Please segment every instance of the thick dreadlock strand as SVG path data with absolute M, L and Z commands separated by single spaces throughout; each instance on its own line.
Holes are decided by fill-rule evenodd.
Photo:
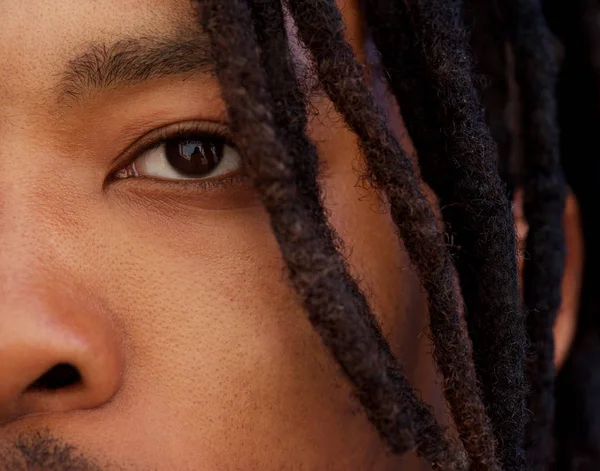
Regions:
M 334 229 L 329 225 L 321 203 L 320 190 L 317 183 L 318 157 L 316 148 L 306 134 L 307 121 L 305 97 L 299 88 L 289 51 L 289 44 L 285 28 L 283 11 L 279 0 L 252 0 L 250 4 L 258 42 L 261 48 L 261 62 L 265 71 L 274 107 L 274 117 L 281 139 L 292 158 L 296 170 L 299 190 L 304 192 L 305 196 L 303 200 L 309 207 L 317 230 L 316 234 L 322 241 L 327 252 L 334 254 L 336 244 L 340 250 L 343 242 L 336 237 Z M 444 433 L 431 412 L 416 396 L 406 381 L 399 368 L 395 373 L 403 391 L 402 396 L 397 398 L 405 410 L 404 419 L 409 420 L 406 424 L 396 422 L 396 430 L 391 431 L 401 438 L 407 431 L 411 431 L 421 438 L 418 452 L 432 462 L 444 467 L 442 459 L 448 461 Z M 378 338 L 380 347 L 389 357 L 390 364 L 395 363 L 386 341 L 380 334 L 375 318 L 368 309 L 368 303 L 348 273 L 345 273 L 349 291 L 354 292 L 363 314 Z M 404 450 L 396 448 L 396 452 Z M 397 438 L 390 441 L 398 442 Z
M 401 453 L 414 445 L 414 432 L 408 424 L 415 420 L 422 428 L 425 420 L 431 441 L 427 450 L 434 463 L 446 469 L 465 469 L 464 458 L 444 439 L 441 429 L 434 424 L 431 412 L 416 400 L 414 393 L 389 354 L 389 347 L 382 347 L 382 334 L 377 329 L 366 300 L 348 273 L 344 260 L 335 248 L 335 240 L 323 215 L 315 182 L 306 188 L 298 188 L 307 178 L 299 175 L 300 165 L 292 160 L 279 139 L 301 145 L 312 152 L 299 131 L 306 118 L 297 118 L 286 131 L 279 129 L 278 122 L 284 118 L 280 103 L 275 114 L 268 91 L 268 83 L 259 64 L 259 57 L 252 28 L 251 17 L 244 0 L 210 0 L 202 2 L 204 28 L 209 33 L 217 71 L 236 142 L 245 155 L 248 172 L 270 216 L 275 237 L 277 237 L 290 277 L 308 312 L 310 321 L 356 388 L 367 415 L 394 450 Z M 299 109 L 301 101 L 296 91 L 290 92 L 284 75 L 272 78 L 273 85 L 287 86 L 275 99 L 290 100 L 287 103 Z M 311 167 L 307 173 L 313 179 L 316 173 L 316 155 L 301 165 Z M 401 401 L 407 401 L 410 406 L 405 408 Z
M 399 0 L 371 0 L 365 10 L 371 30 L 390 78 L 390 85 L 402 109 L 409 132 L 417 147 L 424 177 L 438 195 L 447 226 L 459 248 L 455 258 L 467 311 L 467 320 L 472 341 L 477 371 L 483 385 L 487 408 L 491 417 L 502 463 L 508 469 L 524 469 L 525 461 L 522 445 L 525 425 L 525 395 L 524 363 L 526 351 L 526 335 L 518 285 L 514 225 L 509 202 L 497 171 L 495 146 L 489 134 L 471 77 L 471 65 L 466 49 L 465 33 L 460 20 L 460 2 L 445 0 L 414 0 L 407 3 Z
M 510 101 L 507 53 L 507 42 L 504 22 L 500 18 L 496 0 L 465 0 L 465 22 L 471 31 L 470 40 L 475 70 L 474 77 L 480 93 L 481 102 L 485 110 L 485 117 L 492 136 L 498 147 L 498 166 L 501 177 L 512 186 L 514 169 L 512 163 L 512 154 L 510 128 L 507 117 L 508 105 Z
M 342 116 L 360 139 L 362 149 L 365 154 L 370 178 L 375 187 L 384 191 L 389 199 L 392 215 L 410 257 L 419 273 L 429 296 L 430 321 L 435 356 L 445 379 L 445 393 L 461 438 L 472 461 L 472 469 L 493 469 L 497 467 L 494 449 L 494 441 L 483 406 L 471 355 L 470 345 L 460 311 L 460 302 L 453 282 L 454 278 L 452 264 L 443 240 L 443 236 L 431 207 L 422 193 L 410 161 L 388 129 L 384 118 L 364 82 L 362 69 L 357 62 L 350 46 L 344 38 L 344 27 L 339 11 L 332 0 L 287 1 L 288 7 L 295 21 L 301 40 L 312 53 L 318 75 L 323 87 Z
M 523 114 L 524 164 L 523 184 L 524 190 L 524 213 L 530 228 L 526 243 L 528 257 L 524 269 L 524 301 L 528 312 L 527 325 L 533 353 L 528 373 L 532 389 L 528 405 L 533 417 L 527 429 L 526 443 L 530 467 L 534 470 L 546 470 L 550 468 L 553 458 L 554 380 L 554 356 L 553 327 L 561 299 L 560 295 L 564 258 L 564 242 L 562 224 L 565 196 L 564 182 L 559 158 L 557 113 L 555 96 L 556 90 L 557 66 L 551 33 L 547 27 L 539 0 L 507 0 L 502 2 L 516 59 L 516 78 L 520 88 Z

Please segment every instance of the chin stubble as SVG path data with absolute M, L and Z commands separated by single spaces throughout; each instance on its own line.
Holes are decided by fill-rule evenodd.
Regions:
M 75 447 L 64 442 L 53 436 L 48 431 L 20 435 L 12 444 L 0 444 L 0 471 L 102 471 L 106 469 L 100 466 L 93 461 L 83 456 Z

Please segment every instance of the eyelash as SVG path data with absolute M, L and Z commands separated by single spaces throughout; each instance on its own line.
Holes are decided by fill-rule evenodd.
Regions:
M 191 122 L 179 123 L 163 127 L 149 133 L 134 145 L 133 150 L 125 151 L 125 159 L 118 159 L 124 162 L 111 171 L 106 184 L 124 182 L 128 180 L 144 180 L 163 186 L 172 186 L 175 190 L 186 186 L 200 191 L 233 186 L 246 180 L 243 169 L 239 172 L 223 177 L 200 179 L 184 179 L 178 180 L 158 178 L 144 175 L 129 178 L 115 177 L 118 172 L 127 168 L 147 153 L 157 149 L 168 141 L 193 137 L 201 137 L 222 139 L 225 145 L 233 148 L 237 153 L 237 148 L 232 141 L 231 134 L 225 126 L 219 123 L 207 121 L 201 122 Z

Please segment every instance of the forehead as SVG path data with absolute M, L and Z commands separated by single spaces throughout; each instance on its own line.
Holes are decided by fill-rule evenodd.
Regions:
M 196 21 L 191 0 L 0 0 L 0 16 L 2 20 L 0 31 L 0 83 L 2 100 L 18 100 L 36 94 L 44 94 L 49 90 L 69 59 L 85 51 L 91 44 L 112 43 L 124 37 L 156 37 L 177 35 L 184 30 L 195 28 Z
M 61 79 L 65 79 L 65 71 L 74 58 L 79 58 L 98 45 L 100 50 L 107 45 L 121 45 L 118 41 L 126 40 L 201 37 L 198 33 L 199 28 L 193 0 L 0 0 L 0 17 L 3 23 L 0 31 L 0 115 L 3 123 L 9 123 L 12 115 L 16 121 L 22 116 L 39 114 L 42 109 L 52 111 L 61 93 Z M 358 56 L 362 60 L 362 29 L 357 0 L 336 0 L 346 23 L 348 38 Z M 299 66 L 307 66 L 307 57 L 297 45 L 292 33 L 291 47 Z M 308 79 L 313 74 L 301 73 L 302 78 Z

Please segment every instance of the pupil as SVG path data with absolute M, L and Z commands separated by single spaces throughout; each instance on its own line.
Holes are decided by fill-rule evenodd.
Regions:
M 201 177 L 209 174 L 216 169 L 223 157 L 224 141 L 217 138 L 203 138 L 192 140 L 174 139 L 166 142 L 166 157 L 170 165 L 178 172 L 186 176 Z

